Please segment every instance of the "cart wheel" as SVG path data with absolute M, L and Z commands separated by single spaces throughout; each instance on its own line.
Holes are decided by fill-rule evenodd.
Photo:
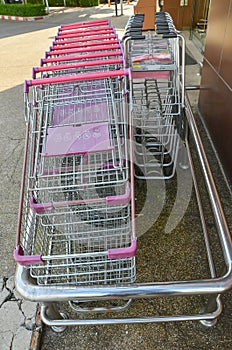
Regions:
M 200 320 L 200 322 L 203 326 L 207 327 L 211 327 L 215 326 L 217 322 L 217 318 L 216 318 L 212 320 Z
M 66 331 L 64 330 L 68 327 L 66 326 L 51 326 L 52 330 L 57 333 L 62 333 L 60 332 Z M 67 319 L 69 318 L 67 313 L 61 312 L 60 311 L 60 315 L 63 319 Z

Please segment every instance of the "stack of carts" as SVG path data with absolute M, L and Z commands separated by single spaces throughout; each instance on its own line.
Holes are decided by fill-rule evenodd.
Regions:
M 135 282 L 135 258 L 136 244 L 134 222 L 134 208 L 133 179 L 130 174 L 134 164 L 129 162 L 129 146 L 130 130 L 127 126 L 127 87 L 131 72 L 126 68 L 122 49 L 114 29 L 107 20 L 61 25 L 52 47 L 41 61 L 41 66 L 33 69 L 33 78 L 25 82 L 25 111 L 27 127 L 24 168 L 15 259 L 24 266 L 28 266 L 31 277 L 37 281 L 37 285 L 46 286 L 100 285 Z
M 220 294 L 232 288 L 232 243 L 230 234 L 196 123 L 184 90 L 185 40 L 176 30 L 168 13 L 156 13 L 156 31 L 142 33 L 143 16 L 132 16 L 128 22 L 123 40 L 123 50 L 112 25 L 106 20 L 79 23 L 61 26 L 52 46 L 41 61 L 40 67 L 34 68 L 32 79 L 25 82 L 25 111 L 27 130 L 17 237 L 14 255 L 17 262 L 16 286 L 18 291 L 24 298 L 41 303 L 41 319 L 56 331 L 62 331 L 67 326 L 79 325 L 157 322 L 199 320 L 206 325 L 213 325 L 222 310 Z M 202 230 L 210 275 L 201 279 L 183 280 L 136 282 L 135 256 L 136 252 L 134 190 L 134 178 L 144 179 L 152 185 L 173 177 L 177 172 L 177 161 L 180 148 L 186 156 L 179 159 L 183 169 L 188 166 L 191 172 Z M 109 317 L 73 317 L 67 319 L 67 315 L 56 307 L 56 302 L 67 302 L 76 312 L 94 312 L 123 311 L 136 299 L 197 296 L 212 295 L 213 305 L 211 299 L 205 310 L 198 313 L 194 311 L 187 315 L 176 312 L 172 315 Z M 189 140 L 194 143 L 208 196 L 227 272 L 221 278 L 217 275 L 212 252 L 214 229 L 209 236 L 194 166 Z M 154 246 L 151 258 L 141 249 L 141 255 L 149 262 L 152 274 L 159 269 L 158 242 L 149 241 L 143 247 Z M 149 205 L 157 206 L 156 195 Z M 140 269 L 145 266 L 141 260 Z M 193 239 L 188 235 L 188 243 Z
M 184 56 L 180 62 L 180 40 L 184 46 L 183 38 L 177 32 L 170 16 L 165 13 L 161 12 L 156 14 L 156 32 L 148 32 L 144 35 L 141 34 L 141 30 L 142 22 L 140 17 L 133 16 L 128 23 L 124 35 L 125 54 L 128 66 L 132 68 L 133 94 L 133 118 L 134 146 L 135 175 L 137 178 L 146 179 L 169 179 L 175 174 L 175 170 L 178 154 L 180 137 L 183 123 L 182 116 L 182 108 L 184 101 Z

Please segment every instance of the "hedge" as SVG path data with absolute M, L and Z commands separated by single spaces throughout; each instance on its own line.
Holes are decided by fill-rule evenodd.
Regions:
M 15 16 L 24 17 L 29 17 L 42 16 L 46 15 L 46 10 L 45 5 L 41 3 L 43 1 L 41 0 L 27 0 L 27 4 L 1 4 L 0 2 L 0 14 L 3 15 Z M 76 6 L 87 7 L 98 6 L 99 4 L 99 0 L 66 0 L 66 6 L 71 7 L 78 7 Z M 62 6 L 64 5 L 64 1 L 62 0 L 48 0 L 49 6 L 50 7 Z
M 24 17 L 28 17 L 43 16 L 46 14 L 45 5 L 43 4 L 26 4 L 28 5 L 20 4 L 0 4 L 0 14 L 2 15 L 6 15 Z
M 78 0 L 79 4 L 79 6 L 88 7 L 94 6 L 98 6 L 99 4 L 99 0 Z
M 48 0 L 49 7 L 63 7 L 64 5 L 64 0 Z M 67 7 L 78 7 L 79 5 L 79 4 L 78 0 L 66 0 L 65 2 Z M 27 3 L 34 1 L 39 1 L 37 0 L 27 0 Z M 41 3 L 42 0 L 40 0 Z
M 71 6 L 77 7 L 75 6 L 87 7 L 98 6 L 99 4 L 99 0 L 66 0 L 66 6 L 68 6 L 73 7 Z M 64 5 L 64 1 L 62 0 L 48 0 L 48 2 L 50 7 L 57 6 L 62 6 Z M 35 1 L 39 1 L 37 0 L 28 0 L 28 2 Z

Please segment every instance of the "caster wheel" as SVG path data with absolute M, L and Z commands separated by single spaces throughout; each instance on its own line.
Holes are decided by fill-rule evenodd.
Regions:
M 63 332 L 68 327 L 66 326 L 53 326 L 51 327 L 54 332 L 59 333 Z M 64 319 L 68 319 L 68 315 L 66 313 L 62 312 L 60 312 L 61 317 Z
M 216 325 L 217 321 L 217 319 L 212 319 L 214 320 L 201 320 L 200 323 L 206 327 L 212 327 Z

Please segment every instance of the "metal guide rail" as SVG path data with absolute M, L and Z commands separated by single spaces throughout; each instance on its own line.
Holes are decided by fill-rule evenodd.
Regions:
M 67 61 L 41 61 L 41 67 L 33 69 L 33 79 L 25 82 L 25 113 L 27 126 L 24 165 L 17 237 L 14 255 L 17 262 L 16 285 L 18 292 L 26 299 L 42 303 L 41 313 L 42 321 L 57 331 L 63 331 L 66 326 L 93 324 L 113 324 L 197 320 L 208 326 L 213 325 L 222 311 L 220 295 L 232 289 L 232 242 L 229 230 L 192 110 L 185 92 L 184 75 L 184 40 L 176 31 L 170 16 L 165 13 L 157 13 L 156 32 L 143 35 L 141 31 L 143 16 L 134 16 L 128 21 L 124 37 L 125 57 L 123 50 L 114 70 L 106 51 L 105 56 L 106 69 L 102 68 L 102 58 L 98 63 L 95 55 L 89 69 L 85 69 L 83 60 L 67 48 L 62 57 Z M 182 170 L 190 168 L 199 214 L 199 219 L 208 265 L 208 274 L 201 278 L 183 279 L 146 280 L 147 271 L 142 271 L 143 280 L 136 281 L 137 269 L 140 274 L 141 264 L 136 267 L 135 198 L 134 179 L 147 183 L 174 178 L 178 172 L 179 159 L 182 163 Z M 192 297 L 212 295 L 213 308 L 210 301 L 201 312 L 177 313 L 160 315 L 128 316 L 125 312 L 132 302 L 140 299 Z M 96 47 L 95 41 L 108 40 L 114 31 L 108 22 L 103 20 L 61 26 L 53 46 L 67 46 L 90 35 L 90 47 Z M 195 169 L 195 154 L 197 154 L 216 227 L 226 271 L 221 275 L 217 273 Z M 75 314 L 74 318 L 68 319 L 66 314 L 58 309 L 56 303 L 68 302 Z M 109 310 L 123 312 L 123 317 L 109 316 Z M 89 313 L 100 313 L 108 315 L 101 318 L 88 317 Z M 82 74 L 79 66 L 69 68 L 70 62 L 83 65 Z M 148 244 L 159 250 L 158 243 L 152 241 Z M 179 56 L 180 42 L 182 46 L 182 60 Z M 154 265 L 158 263 L 153 252 Z M 179 153 L 184 150 L 185 160 Z M 53 56 L 55 49 L 47 57 Z M 78 317 L 78 313 L 87 315 Z M 117 47 L 112 52 L 119 52 Z M 150 270 L 150 262 L 146 269 Z M 105 37 L 101 40 L 99 34 Z

